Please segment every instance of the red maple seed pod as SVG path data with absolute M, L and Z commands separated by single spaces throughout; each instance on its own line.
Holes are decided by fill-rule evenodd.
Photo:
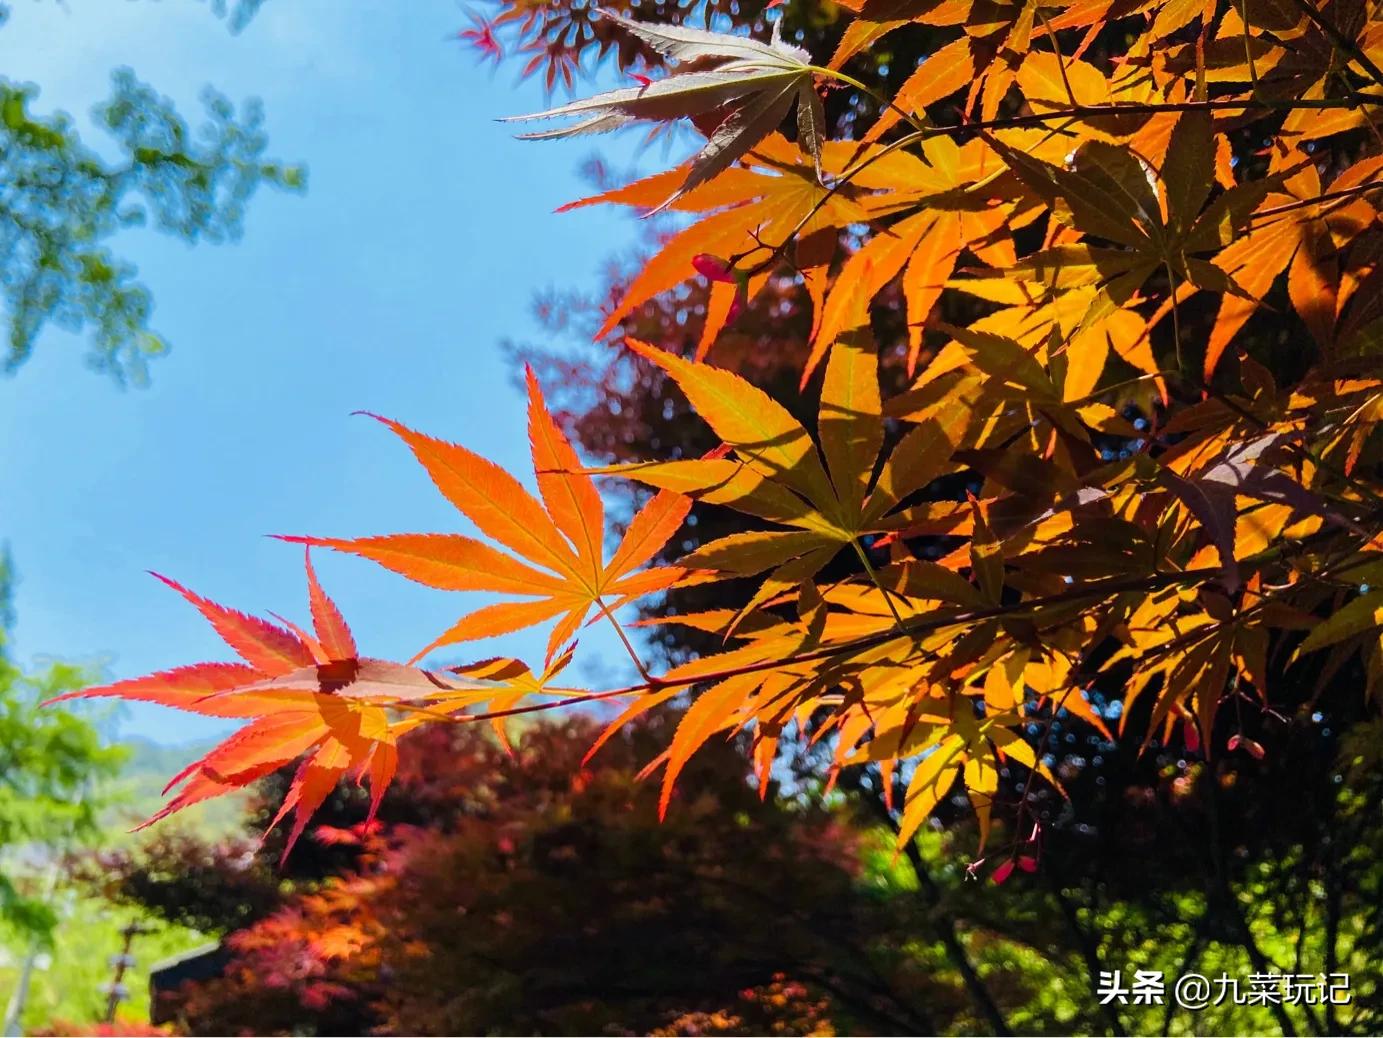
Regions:
M 734 283 L 735 279 L 733 269 L 729 263 L 714 255 L 702 253 L 693 257 L 691 262 L 694 269 L 700 274 L 713 282 Z
M 1227 747 L 1231 751 L 1242 748 L 1257 760 L 1263 760 L 1267 754 L 1265 748 L 1256 740 L 1237 734 L 1228 739 Z

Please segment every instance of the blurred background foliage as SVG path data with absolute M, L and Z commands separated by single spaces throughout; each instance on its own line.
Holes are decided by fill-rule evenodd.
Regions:
M 1375 888 L 1323 889 L 1331 879 L 1303 848 L 1279 857 L 1238 837 L 1224 844 L 1234 861 L 1233 893 L 1248 929 L 1238 931 L 1176 863 L 1189 839 L 1168 834 L 1200 822 L 1194 793 L 1172 789 L 1177 778 L 1128 782 L 1119 797 L 1148 840 L 1138 851 L 1077 863 L 1058 856 L 1074 850 L 1054 838 L 1036 874 L 1017 874 L 1001 888 L 966 877 L 976 834 L 962 818 L 924 830 L 913 857 L 894 857 L 891 834 L 860 789 L 822 793 L 803 770 L 784 770 L 759 799 L 739 747 L 727 742 L 696 758 L 666 823 L 656 821 L 656 790 L 636 774 L 668 736 L 668 716 L 619 736 L 586 766 L 580 760 L 598 728 L 587 719 L 532 723 L 511 731 L 512 756 L 486 728 L 459 725 L 410 736 L 405 769 L 369 830 L 363 827 L 365 792 L 344 782 L 282 872 L 277 869 L 280 834 L 255 842 L 290 775 L 267 780 L 233 832 L 163 827 L 144 840 L 110 845 L 73 859 L 68 881 L 82 904 L 105 904 L 103 926 L 75 913 L 70 927 L 109 938 L 130 918 L 165 928 L 135 942 L 140 961 L 218 940 L 215 977 L 170 986 L 154 999 L 153 1016 L 164 1026 L 192 1034 L 416 1033 L 791 1034 L 992 1033 L 981 995 L 1014 1033 L 1273 1034 L 1283 1029 L 1271 1006 L 1223 1006 L 1192 1015 L 1159 1005 L 1100 1007 L 1091 994 L 1090 969 L 1144 969 L 1246 978 L 1254 972 L 1350 972 L 1356 1002 L 1327 1017 L 1324 1006 L 1285 1007 L 1292 1033 L 1374 1033 L 1372 962 L 1377 938 Z M 1380 830 L 1369 765 L 1352 774 L 1329 838 L 1362 878 L 1374 873 Z
M 93 120 L 109 138 L 96 144 L 83 140 L 67 115 L 39 116 L 30 111 L 40 87 L 0 78 L 0 293 L 7 322 L 7 347 L 0 369 L 12 373 L 29 357 L 39 333 L 49 323 L 90 336 L 90 365 L 122 382 L 145 382 L 148 360 L 167 351 L 168 344 L 150 325 L 152 298 L 133 264 L 120 256 L 110 242 L 119 230 L 143 224 L 191 243 L 232 241 L 240 234 L 246 204 L 263 184 L 300 192 L 306 185 L 304 168 L 266 158 L 262 111 L 255 101 L 238 106 L 209 86 L 203 93 L 204 120 L 194 129 L 168 100 L 126 68 L 113 71 L 111 95 L 93 108 Z M 211 7 L 235 28 L 244 25 L 259 3 L 246 0 L 230 7 L 218 0 Z M 9 7 L 0 5 L 0 33 Z

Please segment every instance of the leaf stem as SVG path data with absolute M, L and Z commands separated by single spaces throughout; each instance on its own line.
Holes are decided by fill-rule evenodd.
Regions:
M 601 614 L 610 622 L 644 682 L 650 685 L 656 684 L 656 680 L 649 673 L 613 612 L 604 602 L 601 596 L 597 595 L 594 600 L 595 605 L 599 608 Z
M 897 631 L 901 634 L 905 633 L 903 629 L 904 622 L 894 603 L 887 589 L 885 588 L 869 560 L 867 551 L 863 547 L 858 538 L 852 538 L 851 544 L 870 579 L 884 598 L 886 604 L 895 621 Z
M 1246 61 L 1250 78 L 1252 94 L 1256 100 L 1261 98 L 1259 81 L 1257 76 L 1256 67 L 1251 45 L 1252 37 L 1250 33 L 1250 21 L 1247 6 L 1247 0 L 1239 0 L 1240 12 L 1244 31 L 1243 36 Z
M 853 177 L 887 155 L 921 139 L 920 131 L 895 140 L 842 172 L 777 246 L 769 246 L 759 242 L 755 248 L 731 257 L 731 266 L 761 248 L 769 250 L 769 256 L 750 271 L 752 273 L 768 268 L 779 258 L 802 230 L 839 191 L 845 187 Z
M 1175 275 L 1170 261 L 1164 261 L 1164 266 L 1169 282 L 1169 297 L 1171 305 L 1171 310 L 1174 344 L 1174 354 L 1178 377 L 1184 369 L 1182 351 L 1182 340 L 1178 306 L 1176 297 L 1177 293 L 1177 285 Z
M 1078 102 L 1072 89 L 1068 76 L 1065 59 L 1062 54 L 1057 36 L 1049 20 L 1038 5 L 1036 12 L 1044 27 L 1052 44 L 1064 90 L 1071 105 L 1076 106 Z
M 1077 690 L 1078 686 L 1072 683 L 1062 694 L 1060 700 L 1053 702 L 1050 717 L 1034 750 L 1035 767 L 1031 769 L 1023 788 L 1023 793 L 1014 822 L 1015 845 L 1011 857 L 1016 859 L 1020 843 L 1023 824 L 1028 813 L 1032 798 L 1031 784 L 1034 778 L 1041 776 L 1042 759 L 1046 754 L 1059 712 L 1071 694 Z
M 837 70 L 819 66 L 811 66 L 810 71 L 814 74 L 839 81 L 864 93 L 881 106 L 893 112 L 918 131 L 928 128 L 924 117 L 920 118 L 906 111 L 859 80 Z
M 1343 98 L 1305 99 L 1282 101 L 1260 98 L 1221 98 L 1201 101 L 1116 103 L 1097 105 L 1079 105 L 1067 108 L 965 123 L 925 127 L 916 132 L 924 137 L 961 134 L 986 130 L 1027 127 L 1065 119 L 1085 119 L 1131 115 L 1152 115 L 1171 112 L 1271 110 L 1278 111 L 1358 108 L 1366 105 L 1383 106 L 1383 95 L 1355 91 Z
M 1224 574 L 1221 565 L 1171 573 L 1156 573 L 1143 577 L 1110 579 L 1021 602 L 961 611 L 944 616 L 930 614 L 905 621 L 900 629 L 873 633 L 795 655 L 765 659 L 734 667 L 675 676 L 652 677 L 641 683 L 599 692 L 583 693 L 558 700 L 475 714 L 447 714 L 422 706 L 403 703 L 388 704 L 391 708 L 418 713 L 447 723 L 467 723 L 515 716 L 706 683 L 824 660 L 875 647 L 898 637 L 938 631 L 945 628 L 1073 602 L 1091 596 L 1106 596 L 1132 591 L 1151 591 L 1177 585 L 1216 579 Z M 1283 555 L 1289 545 L 1282 542 L 1239 561 L 1239 566 L 1264 561 Z M 1319 539 L 1319 534 L 1301 540 L 1302 544 Z
M 1373 504 L 1377 508 L 1383 508 L 1383 500 L 1371 487 L 1345 472 L 1323 457 L 1313 448 L 1290 439 L 1285 439 L 1282 446 L 1310 461 L 1321 470 L 1339 479 Z M 1206 382 L 1179 372 L 1177 377 L 1206 396 L 1214 399 L 1261 431 L 1267 431 L 1270 427 L 1264 420 Z

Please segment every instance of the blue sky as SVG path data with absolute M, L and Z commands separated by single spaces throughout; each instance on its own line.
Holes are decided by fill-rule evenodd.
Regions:
M 20 574 L 16 650 L 22 659 L 47 654 L 101 662 L 112 679 L 202 660 L 227 658 L 228 651 L 194 611 L 144 571 L 158 570 L 225 604 L 305 619 L 301 550 L 265 538 L 271 531 L 349 536 L 392 532 L 469 530 L 394 437 L 353 410 L 373 410 L 473 448 L 530 480 L 521 394 L 499 342 L 536 333 L 530 307 L 535 290 L 594 285 L 604 259 L 633 240 L 627 219 L 598 207 L 556 216 L 553 208 L 586 192 L 576 172 L 592 143 L 518 143 L 496 117 L 539 109 L 546 101 L 539 83 L 516 84 L 512 64 L 495 72 L 450 38 L 467 20 L 454 0 L 399 3 L 271 0 L 237 37 L 195 0 L 68 0 L 67 4 L 18 0 L 0 38 L 0 66 L 8 77 L 41 85 L 35 111 L 67 110 L 87 133 L 90 106 L 107 95 L 110 69 L 125 64 L 193 117 L 202 85 L 264 100 L 272 155 L 309 165 L 306 196 L 261 192 L 250 207 L 244 239 L 235 245 L 191 247 L 148 231 L 130 231 L 118 243 L 155 295 L 155 326 L 174 347 L 153 365 L 150 389 L 122 391 L 85 367 L 86 342 L 50 329 L 16 377 L 0 380 L 0 539 L 10 542 Z M 359 560 L 318 552 L 317 566 L 368 654 L 405 659 L 484 597 L 431 592 Z M 122 731 L 174 742 L 223 732 L 218 724 L 142 704 L 127 711 Z M 612 679 L 626 676 L 612 636 L 588 631 L 580 658 Z M 474 658 L 502 653 L 540 660 L 545 631 L 476 645 Z

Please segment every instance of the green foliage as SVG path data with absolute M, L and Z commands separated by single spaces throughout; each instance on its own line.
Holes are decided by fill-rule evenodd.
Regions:
M 0 932 L 7 929 L 44 940 L 57 920 L 44 896 L 44 881 L 25 884 L 25 872 L 43 872 L 59 849 L 72 842 L 95 836 L 102 804 L 95 785 L 116 773 L 124 751 L 105 745 L 94 725 L 76 713 L 38 709 L 43 700 L 86 684 L 91 677 L 81 668 L 56 661 L 37 673 L 23 670 L 8 657 L 6 643 L 13 615 L 10 603 L 11 567 L 8 554 L 0 556 L 0 850 L 6 867 L 0 873 Z M 22 855 L 36 868 L 26 869 L 16 864 Z
M 205 937 L 193 930 L 165 922 L 150 913 L 126 909 L 115 910 L 102 898 L 67 888 L 58 897 L 61 918 L 32 978 L 21 1024 L 27 1034 L 54 1027 L 59 1021 L 66 1025 L 93 1025 L 105 1018 L 106 997 L 100 989 L 112 979 L 111 957 L 120 953 L 123 941 L 120 929 L 133 920 L 146 931 L 136 936 L 130 950 L 135 961 L 121 980 L 129 994 L 118 1010 L 117 1021 L 125 1024 L 115 1033 L 134 1034 L 129 1025 L 147 1021 L 149 1014 L 149 969 L 160 961 L 207 943 Z M 0 963 L 0 993 L 11 991 L 18 966 Z
M 39 708 L 42 701 L 90 682 L 92 675 L 81 667 L 56 661 L 37 671 L 24 671 L 6 653 L 6 638 L 13 625 L 12 568 L 8 553 L 0 552 L 0 992 L 13 993 L 27 957 L 35 963 L 20 1023 L 28 1033 L 62 1020 L 76 1025 L 101 1021 L 106 1005 L 99 988 L 111 978 L 110 958 L 121 951 L 121 926 L 135 920 L 144 928 L 133 949 L 136 961 L 124 978 L 130 996 L 121 1006 L 119 1019 L 133 1022 L 148 1018 L 148 969 L 154 962 L 206 942 L 201 933 L 136 908 L 113 909 L 105 898 L 78 889 L 69 879 L 67 855 L 82 846 L 110 846 L 128 842 L 132 816 L 158 802 L 158 789 L 149 787 L 152 766 L 163 769 L 187 750 L 106 744 L 95 724 L 81 713 Z M 188 821 L 220 834 L 239 801 L 218 808 L 219 816 L 191 812 Z
M 215 16 L 225 20 L 231 32 L 238 33 L 244 29 L 254 17 L 265 0 L 210 0 L 210 9 Z
M 267 144 L 260 105 L 250 100 L 237 109 L 226 97 L 209 88 L 204 93 L 205 121 L 194 131 L 169 101 L 124 68 L 113 72 L 111 97 L 94 109 L 94 120 L 111 137 L 117 156 L 110 160 L 80 137 L 71 119 L 64 114 L 40 115 L 30 110 L 39 88 L 0 78 L 0 266 L 5 272 L 0 294 L 10 321 L 4 371 L 13 372 L 28 358 L 42 329 L 50 322 L 75 332 L 89 332 L 92 339 L 91 365 L 121 381 L 145 382 L 148 359 L 166 351 L 168 345 L 150 326 L 153 302 L 134 265 L 114 251 L 109 243 L 120 229 L 144 224 L 192 243 L 229 241 L 241 234 L 246 204 L 262 184 L 299 192 L 306 186 L 304 169 L 264 157 Z
M 596 333 L 646 322 L 646 305 L 696 274 L 709 282 L 699 342 L 678 342 L 687 313 L 630 351 L 668 372 L 724 447 L 699 461 L 682 429 L 627 437 L 648 483 L 808 531 L 736 530 L 712 541 L 697 512 L 699 548 L 681 560 L 734 579 L 779 567 L 748 604 L 733 591 L 699 614 L 660 603 L 659 615 L 700 633 L 757 643 L 653 677 L 630 645 L 643 684 L 593 693 L 548 685 L 569 658 L 558 652 L 593 605 L 604 610 L 603 505 L 533 389 L 536 499 L 466 450 L 395 426 L 449 498 L 515 558 L 456 535 L 299 540 L 357 552 L 431 586 L 489 590 L 496 575 L 553 603 L 493 606 L 467 617 L 431 647 L 504 632 L 563 613 L 542 672 L 493 659 L 436 675 L 362 658 L 309 571 L 314 633 L 276 628 L 184 593 L 246 660 L 150 676 L 99 692 L 254 717 L 254 726 L 199 761 L 171 809 L 266 775 L 309 747 L 314 753 L 274 799 L 298 812 L 290 846 L 315 808 L 348 795 L 346 771 L 368 772 L 375 808 L 398 767 L 420 769 L 446 808 L 429 812 L 416 775 L 405 814 L 313 831 L 309 889 L 278 891 L 229 859 L 166 840 L 171 869 L 142 869 L 122 893 L 183 918 L 208 918 L 209 888 L 245 907 L 252 887 L 278 908 L 233 929 L 228 976 L 194 993 L 187 1015 L 227 1030 L 561 1031 L 660 1024 L 732 1033 L 735 985 L 815 973 L 860 1019 L 917 1031 L 1376 1033 L 1380 890 L 1376 698 L 1383 666 L 1377 640 L 1288 671 L 1295 658 L 1377 630 L 1377 532 L 1352 542 L 1378 514 L 1376 331 L 1376 250 L 1353 245 L 1323 274 L 1299 213 L 1341 198 L 1376 238 L 1376 157 L 1359 164 L 1366 97 L 1349 84 L 1352 48 L 1369 74 L 1374 33 L 1334 53 L 1340 28 L 1305 2 L 1285 46 L 1278 13 L 1172 1 L 1138 44 L 1087 6 L 1048 26 L 1040 7 L 1022 6 L 1016 25 L 976 4 L 961 36 L 917 62 L 888 56 L 876 41 L 903 23 L 870 3 L 839 39 L 828 70 L 800 63 L 749 70 L 774 87 L 761 108 L 732 111 L 695 163 L 602 196 L 650 210 L 739 147 L 748 166 L 679 208 L 713 214 L 665 244 Z M 568 704 L 645 693 L 639 711 L 711 682 L 670 736 L 662 810 L 695 745 L 752 729 L 757 782 L 767 783 L 776 753 L 819 756 L 804 775 L 831 775 L 901 852 L 861 878 L 831 859 L 828 835 L 797 839 L 806 808 L 769 798 L 784 817 L 755 817 L 745 759 L 711 762 L 718 784 L 686 772 L 670 822 L 651 831 L 641 752 L 603 773 L 527 734 L 512 787 L 496 746 L 447 746 L 437 767 L 394 741 L 484 700 L 499 721 L 527 694 Z M 819 314 L 801 381 L 825 363 L 818 434 L 732 371 L 681 359 L 744 336 L 736 318 L 786 263 Z M 1193 1017 L 1160 1007 L 1097 1005 L 1094 979 L 1110 970 L 1222 974 L 1354 972 L 1359 1008 L 1224 1007 Z M 1285 342 L 1306 328 L 1326 358 L 1359 361 L 1308 380 L 1245 323 L 1283 267 L 1232 262 L 1242 243 L 1291 260 Z M 595 114 L 581 129 L 607 129 L 670 97 L 698 117 L 708 82 L 740 98 L 744 85 L 691 70 L 544 114 Z M 1291 73 L 1296 58 L 1349 94 L 1264 103 L 1254 45 Z M 790 139 L 770 135 L 807 75 L 837 83 Z M 623 26 L 656 53 L 702 61 L 709 34 Z M 835 70 L 865 61 L 910 72 L 878 96 Z M 902 169 L 850 199 L 867 147 Z M 1122 81 L 1137 56 L 1156 52 L 1151 103 Z M 786 258 L 820 211 L 833 249 Z M 1283 121 L 1270 157 L 1240 109 Z M 769 347 L 804 317 L 801 300 L 774 312 Z M 742 468 L 782 491 L 723 492 Z M 925 4 L 911 33 L 957 28 Z M 1206 44 L 1223 50 L 1206 99 Z M 1294 152 L 1307 134 L 1356 137 Z M 663 426 L 686 418 L 653 392 Z M 1328 108 L 1355 120 L 1315 134 Z M 941 53 L 964 56 L 941 78 L 931 62 Z M 1135 134 L 1113 120 L 1158 115 Z M 838 132 L 819 145 L 827 101 Z M 1193 59 L 1187 26 L 1206 24 Z M 863 569 L 838 568 L 848 543 Z M 841 83 L 864 94 L 843 111 Z M 1185 286 L 1223 299 L 1185 302 Z

